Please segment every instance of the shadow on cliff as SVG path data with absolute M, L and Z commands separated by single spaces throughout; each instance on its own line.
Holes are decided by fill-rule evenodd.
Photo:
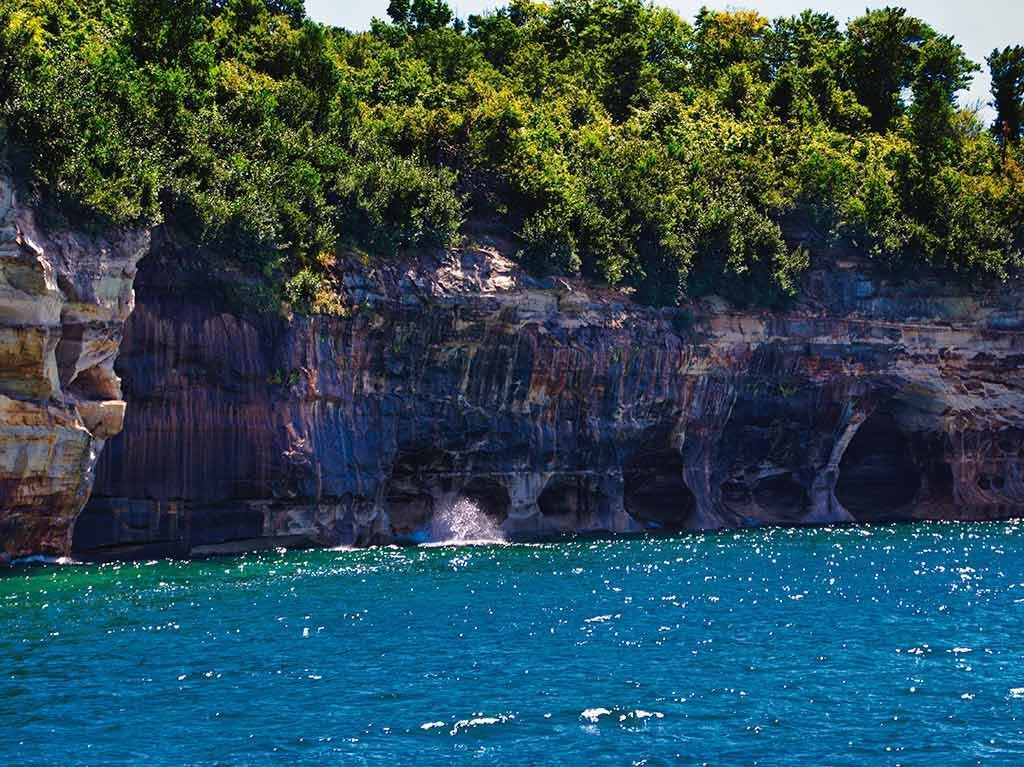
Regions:
M 693 528 L 697 507 L 697 499 L 684 480 L 684 464 L 678 450 L 666 447 L 660 448 L 655 445 L 642 448 L 623 468 L 624 494 L 623 498 L 625 510 L 632 518 L 645 525 L 671 531 Z
M 933 427 L 914 410 L 897 401 L 891 401 L 875 411 L 859 428 L 845 451 L 840 464 L 835 490 L 835 497 L 857 522 L 884 522 L 948 516 L 954 508 L 954 480 L 945 433 Z

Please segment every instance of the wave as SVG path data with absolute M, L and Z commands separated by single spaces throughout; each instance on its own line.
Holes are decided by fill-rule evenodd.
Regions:
M 424 546 L 443 546 L 494 545 L 507 543 L 506 537 L 497 522 L 467 498 L 460 498 L 436 512 L 431 524 L 429 540 Z

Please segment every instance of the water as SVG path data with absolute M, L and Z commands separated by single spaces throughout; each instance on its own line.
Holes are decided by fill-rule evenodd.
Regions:
M 1024 764 L 1024 524 L 932 525 L 830 530 L 786 530 L 547 544 L 274 553 L 204 561 L 24 569 L 0 579 L 0 763 L 42 765 L 445 765 L 464 760 L 483 765 L 957 765 Z

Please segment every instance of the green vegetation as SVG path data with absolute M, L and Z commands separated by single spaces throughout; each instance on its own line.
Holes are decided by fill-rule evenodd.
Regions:
M 0 0 L 0 117 L 28 162 L 34 189 L 68 210 L 118 223 L 183 222 L 246 267 L 279 285 L 282 298 L 308 311 L 333 312 L 334 253 L 353 247 L 382 258 L 407 248 L 449 245 L 486 227 L 518 243 L 520 259 L 538 272 L 573 273 L 634 289 L 647 302 L 674 303 L 681 295 L 720 290 L 749 301 L 774 302 L 793 292 L 813 244 L 844 240 L 893 265 L 929 262 L 1003 277 L 1019 265 L 1024 244 L 1024 174 L 1020 162 L 1024 85 L 1024 49 L 1008 48 L 989 57 L 998 118 L 991 132 L 954 100 L 976 70 L 954 39 L 896 8 L 871 11 L 843 27 L 834 17 L 812 11 L 772 21 L 752 11 L 702 11 L 693 22 L 639 0 L 515 0 L 493 13 L 457 20 L 443 0 L 391 0 L 389 17 L 362 34 L 329 28 L 306 19 L 301 0 Z

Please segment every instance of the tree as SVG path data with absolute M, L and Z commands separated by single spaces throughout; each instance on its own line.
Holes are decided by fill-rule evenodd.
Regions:
M 910 86 L 917 67 L 920 46 L 936 34 L 931 27 L 919 19 L 907 16 L 905 9 L 887 7 L 883 9 L 868 11 L 865 15 L 850 22 L 847 32 L 846 75 L 849 86 L 871 113 L 871 127 L 879 133 L 889 129 L 893 119 L 905 110 L 902 91 Z
M 442 0 L 412 0 L 412 14 L 419 29 L 439 29 L 448 25 L 453 21 L 454 15 L 449 6 Z
M 868 12 L 843 31 L 832 16 L 811 12 L 771 22 L 753 11 L 701 11 L 693 25 L 645 0 L 513 0 L 493 11 L 470 17 L 463 32 L 443 0 L 389 0 L 391 22 L 375 20 L 369 34 L 329 28 L 304 17 L 302 0 L 0 0 L 0 121 L 32 188 L 70 216 L 102 216 L 119 225 L 167 220 L 195 231 L 252 276 L 314 308 L 335 283 L 330 254 L 350 245 L 377 255 L 457 241 L 463 220 L 492 227 L 540 271 L 576 273 L 635 288 L 643 299 L 659 303 L 709 293 L 760 303 L 794 290 L 807 254 L 783 238 L 783 223 L 809 213 L 822 237 L 847 236 L 870 254 L 891 259 L 922 257 L 1003 276 L 1017 263 L 1024 238 L 1024 184 L 1015 147 L 1004 150 L 954 99 L 974 69 L 957 43 L 896 8 Z M 998 133 L 1004 144 L 1020 140 L 1024 125 L 1024 52 L 1017 46 L 990 55 Z
M 234 6 L 237 14 L 247 17 L 254 17 L 264 8 L 272 14 L 287 16 L 294 26 L 299 26 L 305 18 L 304 0 L 245 0 L 241 2 L 237 0 L 208 0 L 208 12 L 212 15 L 221 14 L 227 7 Z M 148 2 L 141 2 L 139 4 L 145 6 Z M 167 5 L 173 6 L 174 2 Z M 150 4 L 154 0 L 148 0 Z
M 167 64 L 182 56 L 194 42 L 205 37 L 208 21 L 206 17 L 207 0 L 150 0 L 131 4 L 127 9 L 132 31 L 132 45 L 134 54 L 140 61 Z
M 1018 45 L 1001 50 L 996 49 L 986 58 L 991 72 L 993 100 L 990 104 L 997 110 L 997 116 L 993 125 L 993 131 L 997 138 L 1005 144 L 1020 140 L 1024 126 L 1024 46 Z
M 442 0 L 390 0 L 387 13 L 395 24 L 410 30 L 414 28 L 418 30 L 437 29 L 443 28 L 453 21 L 454 15 L 449 6 Z
M 789 119 L 796 114 L 813 121 L 813 114 L 827 119 L 835 110 L 835 92 L 838 88 L 837 61 L 843 39 L 837 20 L 828 14 L 805 11 L 798 16 L 776 19 L 766 34 L 765 45 L 765 61 L 769 76 L 772 80 L 768 103 L 782 119 Z
M 804 68 L 810 68 L 820 63 L 832 65 L 843 39 L 836 19 L 832 15 L 805 10 L 798 16 L 779 18 L 774 21 L 765 38 L 765 59 L 773 76 L 788 65 Z
M 392 21 L 396 25 L 405 27 L 410 25 L 411 17 L 411 11 L 410 0 L 390 0 L 387 11 L 388 16 Z
M 694 40 L 695 44 L 693 68 L 699 82 L 705 85 L 713 85 L 732 65 L 743 64 L 760 68 L 762 64 L 765 33 L 769 23 L 767 19 L 755 11 L 742 10 L 728 11 L 715 11 L 703 7 L 696 17 Z
M 929 172 L 949 161 L 956 147 L 956 134 L 954 123 L 956 93 L 969 85 L 971 76 L 979 68 L 966 57 L 960 45 L 955 42 L 952 37 L 943 35 L 931 38 L 921 47 L 919 59 L 912 87 L 914 99 L 911 109 L 911 121 L 916 145 L 924 167 Z

